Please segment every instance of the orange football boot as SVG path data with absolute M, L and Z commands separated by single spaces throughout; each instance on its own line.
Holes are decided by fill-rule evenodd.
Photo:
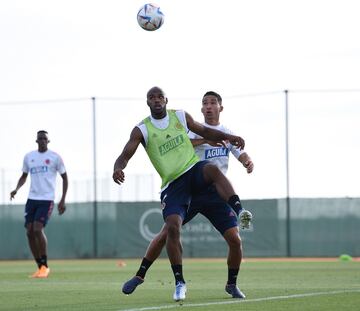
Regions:
M 44 265 L 43 264 L 40 268 L 38 274 L 34 277 L 39 278 L 47 278 L 50 273 L 50 268 L 49 268 Z

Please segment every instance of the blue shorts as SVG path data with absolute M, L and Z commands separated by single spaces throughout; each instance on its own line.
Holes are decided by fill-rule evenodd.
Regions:
M 199 213 L 206 217 L 219 232 L 223 235 L 225 231 L 231 228 L 238 226 L 238 219 L 236 214 L 229 204 L 222 199 L 216 190 L 215 186 L 211 185 L 204 191 L 192 197 L 192 200 L 189 207 L 188 212 L 183 222 L 183 225 L 187 223 Z
M 28 199 L 26 203 L 25 210 L 25 226 L 26 228 L 27 224 L 32 223 L 36 221 L 42 223 L 44 227 L 45 227 L 50 217 L 53 210 L 54 205 L 54 201 L 42 200 L 36 200 Z
M 176 214 L 185 219 L 188 208 L 189 205 L 193 196 L 200 193 L 204 191 L 208 188 L 209 184 L 205 182 L 204 178 L 203 169 L 204 166 L 210 162 L 208 161 L 198 161 L 192 168 L 175 180 L 169 184 L 167 188 L 162 192 L 160 197 L 163 210 L 162 212 L 164 221 L 170 215 Z

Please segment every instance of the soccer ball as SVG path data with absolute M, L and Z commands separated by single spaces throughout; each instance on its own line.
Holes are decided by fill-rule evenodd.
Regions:
M 141 28 L 148 31 L 154 31 L 160 28 L 164 21 L 164 14 L 160 11 L 160 7 L 155 4 L 149 3 L 141 7 L 137 15 L 137 21 Z

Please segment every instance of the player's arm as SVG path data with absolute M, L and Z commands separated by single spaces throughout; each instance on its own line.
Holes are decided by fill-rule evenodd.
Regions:
M 202 138 L 200 139 L 190 139 L 191 142 L 194 148 L 195 147 L 203 144 L 207 144 L 215 147 L 219 147 L 223 146 L 226 147 L 226 142 L 224 141 L 220 142 L 208 140 Z
M 238 159 L 246 169 L 248 174 L 252 172 L 254 168 L 254 164 L 249 156 L 246 152 L 242 152 L 238 158 Z
M 66 208 L 65 204 L 65 200 L 68 188 L 68 177 L 66 172 L 62 174 L 61 173 L 62 181 L 62 195 L 58 205 L 58 209 L 59 215 L 61 215 L 65 212 Z
M 28 173 L 23 172 L 21 176 L 18 181 L 16 188 L 10 193 L 10 200 L 14 199 L 15 196 L 18 190 L 25 184 L 28 174 Z
M 245 143 L 243 139 L 239 136 L 237 136 L 225 133 L 224 132 L 207 127 L 196 121 L 187 113 L 185 111 L 185 115 L 188 128 L 193 132 L 199 135 L 205 139 L 208 140 L 216 142 L 221 143 L 224 141 L 228 141 L 233 145 L 239 148 L 240 148 L 244 149 Z
M 113 178 L 114 182 L 118 183 L 119 184 L 123 183 L 125 179 L 125 176 L 123 171 L 127 165 L 128 162 L 132 157 L 135 153 L 137 149 L 143 138 L 143 136 L 139 128 L 135 127 L 132 131 L 130 135 L 130 137 L 124 148 L 122 152 L 115 162 L 114 167 Z

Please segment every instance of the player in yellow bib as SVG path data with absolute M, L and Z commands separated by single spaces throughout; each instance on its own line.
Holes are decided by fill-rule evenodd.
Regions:
M 149 139 L 148 140 L 145 149 L 154 167 L 162 178 L 162 182 L 161 189 L 165 188 L 170 182 L 176 179 L 200 160 L 194 151 L 192 144 L 188 137 L 187 133 L 184 127 L 180 122 L 174 110 L 167 110 L 169 120 L 167 128 L 162 129 L 157 127 L 151 122 L 151 118 L 149 117 L 144 120 Z
M 181 301 L 185 299 L 186 291 L 186 284 L 183 276 L 182 265 L 182 247 L 180 239 L 182 222 L 185 218 L 187 210 L 193 196 L 207 189 L 210 185 L 214 185 L 219 194 L 234 210 L 237 214 L 241 208 L 240 200 L 229 181 L 217 166 L 207 161 L 200 161 L 195 152 L 187 135 L 188 129 L 206 139 L 219 142 L 227 141 L 238 148 L 244 148 L 244 140 L 240 137 L 207 127 L 196 121 L 187 113 L 181 110 L 173 111 L 166 109 L 168 100 L 162 89 L 158 87 L 152 87 L 147 94 L 147 104 L 150 109 L 151 115 L 138 124 L 132 131 L 129 139 L 120 155 L 114 163 L 113 181 L 121 185 L 125 180 L 124 170 L 128 162 L 135 153 L 139 145 L 143 145 L 153 165 L 163 180 L 160 198 L 163 209 L 163 217 L 167 233 L 166 248 L 175 279 L 175 291 L 173 297 L 175 301 Z

